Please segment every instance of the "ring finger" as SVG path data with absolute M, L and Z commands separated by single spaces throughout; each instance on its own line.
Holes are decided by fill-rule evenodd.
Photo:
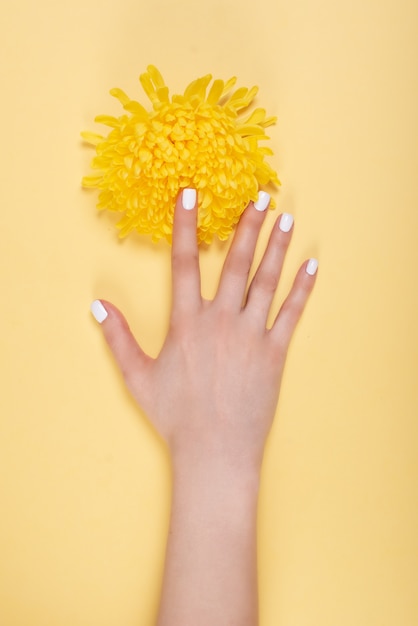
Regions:
M 293 229 L 293 217 L 287 213 L 283 213 L 276 222 L 271 233 L 267 247 L 259 267 L 253 279 L 249 289 L 245 309 L 260 326 L 264 329 L 266 325 L 269 312 L 278 284 L 286 253 L 291 237 Z

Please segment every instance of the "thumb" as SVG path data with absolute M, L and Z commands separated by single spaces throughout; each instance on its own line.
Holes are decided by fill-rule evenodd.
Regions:
M 91 306 L 91 311 L 96 320 L 100 323 L 104 336 L 115 359 L 119 367 L 127 386 L 139 402 L 141 402 L 142 390 L 146 388 L 145 377 L 150 364 L 154 360 L 144 353 L 134 337 L 130 329 L 126 320 L 120 311 L 112 304 L 104 300 L 95 300 Z

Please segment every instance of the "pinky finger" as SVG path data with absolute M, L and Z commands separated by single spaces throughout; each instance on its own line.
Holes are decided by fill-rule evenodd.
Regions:
M 313 289 L 315 283 L 318 266 L 318 261 L 315 259 L 310 259 L 304 263 L 298 272 L 291 290 L 288 296 L 284 302 L 270 331 L 273 340 L 282 350 L 286 351 L 298 322 L 303 312 L 310 294 Z

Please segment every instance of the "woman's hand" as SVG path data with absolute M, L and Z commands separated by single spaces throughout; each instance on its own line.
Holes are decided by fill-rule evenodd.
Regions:
M 257 240 L 269 200 L 268 194 L 261 192 L 257 204 L 250 203 L 242 216 L 224 266 L 217 293 L 211 302 L 201 297 L 196 224 L 196 191 L 186 189 L 179 195 L 175 210 L 172 256 L 173 301 L 169 332 L 159 356 L 154 360 L 144 353 L 132 335 L 124 318 L 114 306 L 104 301 L 95 301 L 92 311 L 101 313 L 103 332 L 131 392 L 157 430 L 167 442 L 173 458 L 225 454 L 232 464 L 260 464 L 265 441 L 274 416 L 286 354 L 291 337 L 315 282 L 317 264 L 314 259 L 304 263 L 297 274 L 294 284 L 271 329 L 266 328 L 267 319 L 293 229 L 293 218 L 287 214 L 280 216 L 273 228 L 264 256 L 247 292 L 247 283 Z
M 293 219 L 284 213 L 274 225 L 264 256 L 247 292 L 247 283 L 259 232 L 269 200 L 268 194 L 261 192 L 257 203 L 249 205 L 242 216 L 224 266 L 217 293 L 213 301 L 202 300 L 196 236 L 196 192 L 185 189 L 179 196 L 175 210 L 172 254 L 173 302 L 169 331 L 161 352 L 155 360 L 147 356 L 137 344 L 121 314 L 108 302 L 96 301 L 92 307 L 129 388 L 155 427 L 168 443 L 173 463 L 173 500 L 158 626 L 255 626 L 258 622 L 256 535 L 257 496 L 263 448 L 275 411 L 287 349 L 293 332 L 314 284 L 317 262 L 311 259 L 300 268 L 290 293 L 270 330 L 265 327 L 291 235 Z

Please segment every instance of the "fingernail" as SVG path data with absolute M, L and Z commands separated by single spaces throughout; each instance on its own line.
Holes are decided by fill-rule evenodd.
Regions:
M 97 300 L 93 301 L 90 308 L 93 315 L 97 322 L 101 323 L 107 318 L 108 314 L 106 310 L 100 300 Z
M 266 192 L 261 190 L 258 194 L 258 200 L 254 203 L 254 207 L 260 212 L 265 211 L 270 201 L 270 195 Z
M 195 207 L 197 194 L 195 189 L 191 189 L 187 188 L 183 190 L 182 195 L 182 204 L 183 208 L 187 210 L 191 210 Z
M 308 262 L 306 268 L 306 273 L 309 275 L 314 276 L 317 271 L 318 267 L 318 263 L 317 259 L 313 258 L 311 258 Z
M 293 216 L 292 215 L 287 213 L 283 213 L 280 220 L 279 225 L 279 227 L 281 231 L 286 233 L 290 231 L 292 227 L 294 220 Z

